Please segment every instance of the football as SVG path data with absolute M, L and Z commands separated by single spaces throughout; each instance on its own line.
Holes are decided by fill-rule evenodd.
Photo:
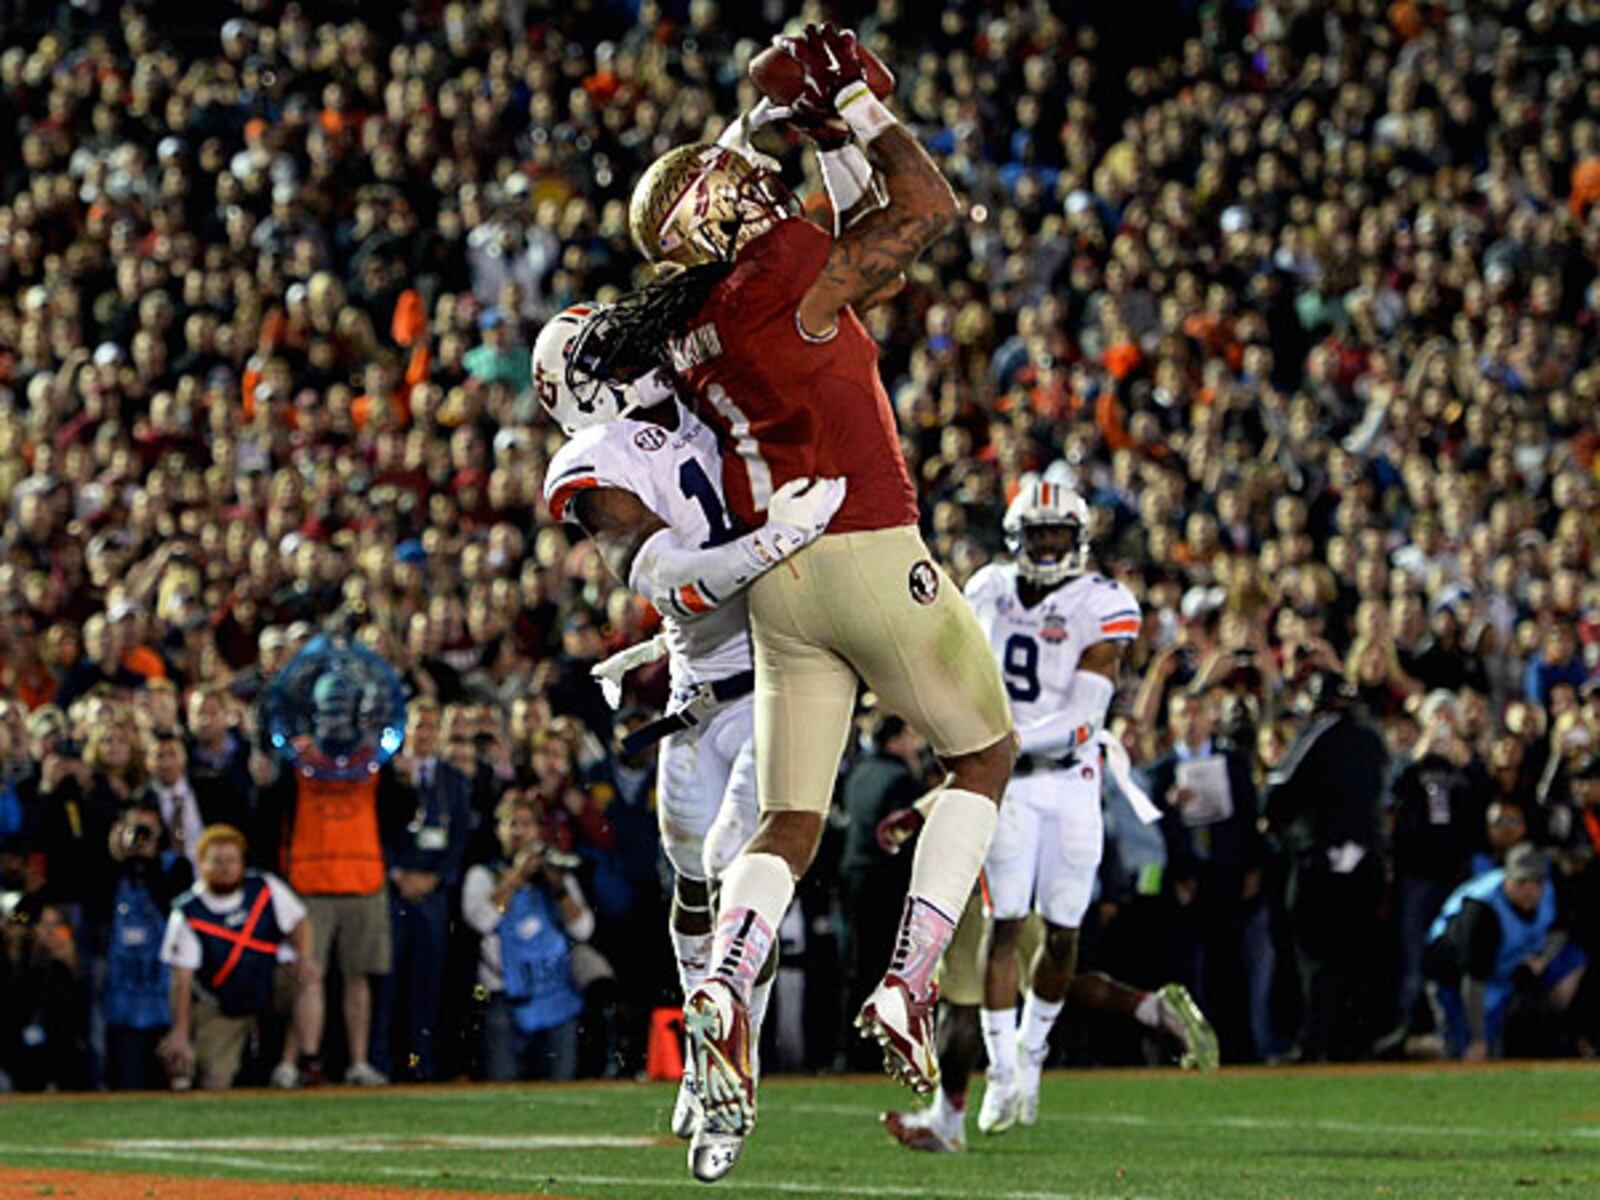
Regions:
M 804 79 L 803 67 L 796 59 L 780 46 L 772 45 L 752 59 L 748 68 L 748 75 L 759 91 L 775 104 L 784 105 L 792 103 L 799 95 Z M 893 74 L 876 54 L 864 45 L 857 43 L 868 86 L 879 99 L 892 95 L 896 82 Z

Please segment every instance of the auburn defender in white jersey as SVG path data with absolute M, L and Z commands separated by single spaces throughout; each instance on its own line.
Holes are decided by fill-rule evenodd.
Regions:
M 571 438 L 551 460 L 544 492 L 553 517 L 575 523 L 593 538 L 611 570 L 661 611 L 665 632 L 656 644 L 627 650 L 596 672 L 613 687 L 628 668 L 668 652 L 672 699 L 667 715 L 640 733 L 665 738 L 658 761 L 658 814 L 663 846 L 676 874 L 670 929 L 685 996 L 701 984 L 708 969 L 713 935 L 708 879 L 716 878 L 754 833 L 758 817 L 753 739 L 753 665 L 744 587 L 820 535 L 845 498 L 843 480 L 797 480 L 775 493 L 764 526 L 746 533 L 732 525 L 722 496 L 721 452 L 713 432 L 677 400 L 670 384 L 655 374 L 628 385 L 573 386 L 567 370 L 601 308 L 579 305 L 558 314 L 542 331 L 534 349 L 534 384 L 541 402 Z M 686 1079 L 673 1114 L 673 1131 L 684 1138 L 694 1134 L 695 1103 Z
M 1079 925 L 1089 904 L 1103 850 L 1101 732 L 1127 647 L 1140 631 L 1139 603 L 1124 585 L 1088 570 L 1090 511 L 1082 497 L 1056 483 L 1038 481 L 1025 487 L 1006 512 L 1004 530 L 1013 562 L 985 567 L 970 580 L 966 591 L 1001 665 L 1020 740 L 1020 751 L 984 869 L 994 923 L 984 982 L 983 1038 L 992 1067 L 978 1128 L 997 1133 L 1019 1120 L 1032 1124 L 1050 1030 L 1064 1003 L 1075 971 Z M 1033 964 L 1019 1031 L 1016 1006 L 1019 985 L 1018 938 L 1031 911 L 1039 911 L 1045 923 L 1045 941 Z

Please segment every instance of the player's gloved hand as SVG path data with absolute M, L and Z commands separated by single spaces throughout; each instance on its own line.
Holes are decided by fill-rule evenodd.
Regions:
M 760 549 L 775 562 L 788 557 L 821 535 L 844 502 L 847 482 L 842 478 L 801 478 L 785 483 L 773 496 L 768 506 L 766 523 L 759 532 Z
M 619 708 L 622 700 L 622 682 L 626 674 L 637 667 L 656 661 L 667 653 L 668 649 L 664 637 L 658 636 L 624 649 L 594 665 L 591 669 L 591 675 L 599 684 L 606 702 L 613 709 Z
M 892 811 L 878 823 L 875 830 L 877 843 L 880 849 L 890 855 L 898 854 L 902 845 L 919 831 L 926 821 L 921 811 L 913 806 Z
M 858 55 L 855 33 L 839 29 L 830 22 L 819 26 L 810 23 L 801 37 L 780 37 L 774 41 L 802 66 L 805 76 L 801 91 L 790 107 L 797 123 L 830 119 L 835 116 L 833 101 L 838 92 L 851 83 L 865 80 L 865 70 Z
M 792 111 L 789 107 L 774 105 L 770 99 L 762 98 L 753 108 L 730 123 L 719 138 L 717 144 L 739 155 L 752 165 L 775 174 L 780 172 L 781 164 L 775 159 L 754 147 L 751 139 L 757 131 L 767 126 L 792 117 Z M 850 131 L 840 121 L 847 139 Z

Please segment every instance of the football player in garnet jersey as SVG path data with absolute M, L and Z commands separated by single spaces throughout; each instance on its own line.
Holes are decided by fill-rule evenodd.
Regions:
M 725 491 L 736 519 L 753 527 L 785 484 L 796 478 L 843 477 L 849 492 L 823 536 L 751 585 L 749 599 L 755 652 L 757 770 L 761 817 L 755 838 L 724 875 L 710 978 L 686 1003 L 685 1018 L 707 1130 L 745 1133 L 756 1119 L 748 1008 L 751 987 L 799 879 L 814 858 L 861 683 L 929 740 L 949 771 L 917 847 L 894 957 L 856 1022 L 883 1045 L 887 1069 L 923 1093 L 938 1082 L 933 1033 L 934 968 L 955 926 L 988 848 L 1014 755 L 1012 721 L 1000 673 L 970 606 L 934 561 L 919 537 L 917 505 L 872 341 L 854 311 L 900 283 L 903 270 L 957 218 L 958 202 L 934 163 L 864 82 L 853 35 L 814 26 L 786 47 L 806 68 L 806 88 L 790 109 L 801 125 L 826 130 L 840 117 L 875 171 L 887 202 L 834 237 L 803 218 L 779 179 L 723 146 L 678 147 L 653 163 L 633 192 L 629 216 L 635 242 L 671 274 L 619 303 L 587 348 L 578 348 L 579 369 L 600 381 L 634 378 L 666 362 L 688 386 L 723 442 Z
M 676 875 L 669 927 L 685 997 L 705 979 L 712 951 L 710 879 L 716 878 L 755 830 L 756 794 L 753 738 L 753 673 L 744 586 L 818 536 L 845 498 L 843 481 L 792 480 L 773 499 L 762 527 L 741 535 L 727 517 L 721 486 L 722 465 L 714 433 L 678 402 L 670 380 L 655 372 L 634 383 L 576 391 L 567 378 L 574 346 L 604 309 L 578 304 L 558 314 L 542 329 L 533 351 L 534 391 L 570 439 L 554 456 L 545 475 L 545 497 L 553 517 L 573 522 L 592 537 L 610 570 L 661 611 L 663 636 L 608 661 L 614 689 L 627 668 L 668 652 L 672 694 L 669 712 L 638 740 L 665 738 L 658 760 L 658 816 L 663 847 Z M 688 1070 L 671 1117 L 673 1133 L 689 1139 L 699 1118 Z M 758 1036 L 771 980 L 765 978 L 754 988 L 752 1024 Z M 724 1157 L 737 1157 L 737 1143 L 724 1145 Z

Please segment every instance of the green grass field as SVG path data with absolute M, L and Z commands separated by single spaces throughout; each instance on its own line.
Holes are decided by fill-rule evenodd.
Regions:
M 926 1197 L 930 1200 L 1086 1197 L 1329 1197 L 1600 1196 L 1600 1069 L 1535 1065 L 1477 1070 L 1447 1068 L 1296 1072 L 1245 1069 L 1204 1078 L 1169 1072 L 1076 1073 L 1047 1076 L 1040 1125 L 987 1140 L 969 1126 L 970 1151 L 957 1157 L 914 1154 L 888 1142 L 875 1115 L 904 1096 L 888 1082 L 775 1080 L 763 1088 L 761 1124 L 735 1173 L 708 1191 L 724 1197 Z M 273 1195 L 311 1194 L 313 1182 L 626 1200 L 686 1196 L 705 1189 L 688 1178 L 682 1145 L 663 1135 L 671 1090 L 661 1085 L 575 1085 L 564 1087 L 426 1089 L 355 1093 L 341 1088 L 294 1094 L 12 1100 L 0 1103 L 0 1164 L 13 1168 L 136 1172 L 262 1181 Z M 220 1182 L 205 1194 L 227 1200 L 230 1187 Z M 128 1176 L 129 1196 L 160 1194 L 143 1191 Z M 358 1198 L 358 1185 L 336 1194 Z

